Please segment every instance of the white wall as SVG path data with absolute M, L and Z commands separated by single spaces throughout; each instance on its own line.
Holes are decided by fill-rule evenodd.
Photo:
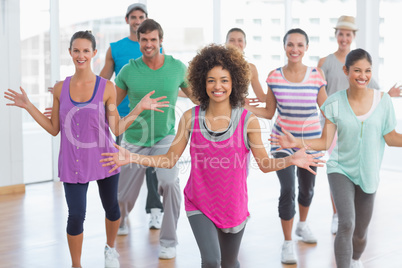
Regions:
M 2 96 L 0 98 L 0 168 L 2 176 L 0 176 L 0 187 L 23 183 L 22 160 L 22 126 L 21 109 L 13 107 L 9 107 L 5 105 L 8 101 Z M 20 39 L 19 30 L 20 28 L 19 1 L 11 0 L 0 0 L 0 89 L 2 93 L 9 88 L 18 89 L 20 84 Z

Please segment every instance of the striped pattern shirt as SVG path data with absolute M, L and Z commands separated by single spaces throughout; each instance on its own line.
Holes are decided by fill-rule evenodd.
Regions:
M 283 135 L 282 127 L 297 138 L 312 139 L 321 137 L 321 129 L 317 99 L 318 93 L 321 88 L 326 85 L 326 82 L 316 68 L 308 67 L 304 78 L 302 82 L 296 83 L 290 82 L 284 77 L 282 68 L 276 69 L 266 80 L 269 87 L 274 94 L 277 104 L 277 117 L 272 130 L 273 134 Z M 298 148 L 278 150 L 279 146 L 271 145 L 271 152 L 283 152 L 292 155 Z M 315 153 L 312 150 L 308 153 Z

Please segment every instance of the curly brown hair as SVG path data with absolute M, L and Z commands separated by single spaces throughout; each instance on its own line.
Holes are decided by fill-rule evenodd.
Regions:
M 209 97 L 206 91 L 206 81 L 208 72 L 216 66 L 222 66 L 222 68 L 229 71 L 232 81 L 232 91 L 229 99 L 232 108 L 244 106 L 245 98 L 248 94 L 248 89 L 251 74 L 248 62 L 245 60 L 243 55 L 240 50 L 234 47 L 214 44 L 210 44 L 198 51 L 197 55 L 189 63 L 187 79 L 195 97 L 200 103 L 200 105 L 203 110 L 207 109 L 209 102 Z

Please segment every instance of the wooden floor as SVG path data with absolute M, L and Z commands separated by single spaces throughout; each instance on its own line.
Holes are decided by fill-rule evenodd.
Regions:
M 48 182 L 36 184 L 27 185 L 25 195 L 0 195 L 0 268 L 25 268 L 32 267 L 67 268 L 71 266 L 65 231 L 67 210 L 61 182 Z M 308 219 L 311 228 L 319 240 L 317 245 L 306 245 L 295 236 L 298 265 L 282 265 L 280 261 L 280 251 L 283 238 L 277 211 L 277 203 L 279 186 L 275 173 L 265 174 L 251 167 L 249 179 L 249 206 L 251 218 L 246 228 L 240 252 L 241 267 L 252 268 L 266 267 L 273 268 L 287 267 L 328 268 L 335 267 L 333 253 L 333 243 L 334 237 L 330 232 L 330 226 L 332 213 L 330 203 L 328 185 L 324 168 L 319 169 L 316 185 L 316 192 Z M 130 217 L 131 224 L 129 236 L 117 238 L 117 249 L 120 254 L 121 267 L 154 268 L 187 268 L 200 267 L 200 255 L 183 208 L 178 227 L 179 244 L 177 248 L 177 258 L 166 261 L 158 259 L 158 239 L 159 231 L 148 230 L 148 219 L 144 209 L 146 188 L 143 188 L 139 199 Z M 362 260 L 366 268 L 401 267 L 402 245 L 402 173 L 382 170 L 382 179 L 377 196 L 374 215 L 370 227 L 368 244 Z M 85 226 L 82 262 L 84 268 L 94 268 L 103 267 L 103 251 L 105 240 L 104 217 L 97 191 L 96 183 L 91 183 L 89 188 L 87 216 Z M 182 187 L 185 185 L 188 174 L 189 164 L 182 162 L 180 175 Z

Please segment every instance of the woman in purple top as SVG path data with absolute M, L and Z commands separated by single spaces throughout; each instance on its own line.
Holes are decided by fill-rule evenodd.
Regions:
M 71 38 L 69 51 L 75 66 L 75 73 L 63 81 L 57 82 L 54 88 L 52 113 L 50 119 L 41 113 L 29 100 L 25 91 L 21 88 L 21 94 L 10 89 L 5 94 L 5 98 L 12 100 L 7 105 L 23 108 L 48 132 L 54 136 L 61 132 L 61 141 L 59 159 L 59 176 L 64 185 L 66 199 L 69 211 L 67 227 L 67 235 L 72 261 L 72 267 L 81 267 L 81 255 L 83 239 L 83 226 L 86 210 L 86 197 L 89 181 L 97 180 L 99 192 L 106 218 L 106 232 L 107 240 L 105 248 L 105 267 L 119 267 L 118 254 L 114 248 L 117 232 L 120 222 L 120 212 L 117 198 L 118 170 L 112 173 L 100 164 L 101 154 L 114 149 L 113 145 L 114 141 L 109 130 L 109 126 L 115 136 L 122 134 L 140 114 L 145 109 L 164 112 L 158 108 L 169 106 L 167 101 L 159 101 L 167 97 L 149 98 L 154 92 L 147 94 L 133 110 L 125 117 L 120 119 L 116 106 L 116 94 L 114 84 L 94 74 L 91 67 L 91 60 L 97 54 L 95 38 L 89 31 L 81 31 L 75 33 Z

